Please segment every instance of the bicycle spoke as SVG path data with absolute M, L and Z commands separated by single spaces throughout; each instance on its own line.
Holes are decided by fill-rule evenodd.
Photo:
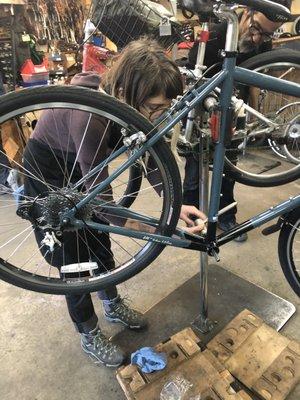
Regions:
M 30 163 L 29 164 L 32 168 L 34 171 L 38 171 L 39 178 L 44 182 L 45 182 L 45 179 L 35 159 L 33 158 L 34 159 L 35 167 Z M 23 137 L 21 129 L 17 121 L 15 123 L 17 127 L 19 135 L 20 143 L 22 144 L 23 152 L 25 148 L 24 139 L 24 135 Z M 30 153 L 30 148 L 29 151 Z
M 149 125 L 136 114 L 127 113 L 118 115 L 119 109 L 111 112 L 99 106 L 74 106 L 73 98 L 63 101 L 70 88 L 65 88 L 56 101 L 41 94 L 39 105 L 24 101 L 25 106 L 9 114 L 8 119 L 19 123 L 17 131 L 19 150 L 17 157 L 9 152 L 7 159 L 18 172 L 25 191 L 18 194 L 9 188 L 0 199 L 1 218 L 0 223 L 0 257 L 7 262 L 6 268 L 16 267 L 21 280 L 28 280 L 30 287 L 34 282 L 45 287 L 45 292 L 50 292 L 54 286 L 57 292 L 64 290 L 72 292 L 75 287 L 82 288 L 111 280 L 133 266 L 133 270 L 141 263 L 154 258 L 154 253 L 162 250 L 161 244 L 112 233 L 99 232 L 87 225 L 74 225 L 71 218 L 69 226 L 62 223 L 63 214 L 74 209 L 76 220 L 90 224 L 97 220 L 97 213 L 102 214 L 101 205 L 115 205 L 102 215 L 99 226 L 109 224 L 109 219 L 115 217 L 115 206 L 128 211 L 128 215 L 121 213 L 116 226 L 128 223 L 127 229 L 132 232 L 136 229 L 141 231 L 145 228 L 163 232 L 173 214 L 175 198 L 173 176 L 178 171 L 168 158 L 165 144 L 148 149 L 145 155 L 131 165 L 128 161 L 138 148 L 127 149 L 123 142 L 123 128 L 127 135 L 142 131 L 147 135 L 156 128 Z M 100 205 L 95 198 L 87 203 L 86 198 L 92 191 L 96 191 L 99 184 L 104 188 L 99 194 Z M 85 93 L 85 100 L 92 103 L 100 95 L 96 93 L 89 100 Z M 103 106 L 115 100 L 103 97 Z M 103 184 L 106 176 L 111 183 L 105 188 Z M 94 266 L 89 270 L 89 263 L 97 263 L 98 269 Z M 75 272 L 60 272 L 63 265 L 68 270 Z M 91 135 L 96 126 L 102 128 Z M 82 199 L 84 206 L 76 207 Z M 6 117 L 1 115 L 1 120 L 7 121 Z M 58 88 L 49 88 L 55 92 Z M 31 278 L 26 278 L 26 271 Z M 122 206 L 124 200 L 127 206 Z
M 10 239 L 0 246 L 0 250 L 1 249 L 6 246 L 10 243 L 16 239 L 31 228 L 32 230 L 32 228 L 33 227 L 29 226 L 19 233 L 12 238 Z
M 85 239 L 82 238 L 82 235 L 79 234 L 79 236 L 84 242 L 85 243 L 89 253 L 89 258 L 91 262 L 92 259 L 91 254 L 93 254 L 98 262 L 99 262 L 102 267 L 107 271 L 107 269 L 105 265 L 99 258 L 95 253 L 94 251 L 89 248 L 88 240 L 86 238 L 86 234 L 84 230 Z
M 83 133 L 83 135 L 78 149 L 77 152 L 75 161 L 74 161 L 72 169 L 67 183 L 67 186 L 69 186 L 74 172 L 75 166 L 78 161 L 78 158 L 84 141 L 90 124 L 92 116 L 91 112 L 89 115 L 87 124 Z
M 15 249 L 6 259 L 7 262 L 21 247 L 28 239 L 34 232 L 34 229 L 26 235 L 26 236 Z

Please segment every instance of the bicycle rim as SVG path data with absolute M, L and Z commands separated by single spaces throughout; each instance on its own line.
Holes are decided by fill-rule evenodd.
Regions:
M 265 122 L 261 121 L 255 116 L 248 113 L 246 115 L 246 132 L 233 135 L 232 144 L 226 151 L 226 163 L 229 169 L 229 173 L 233 175 L 235 179 L 248 185 L 257 186 L 274 186 L 283 184 L 297 179 L 300 175 L 300 167 L 296 161 L 295 152 L 298 156 L 298 134 L 294 132 L 296 124 L 292 122 L 299 119 L 299 105 L 297 98 L 257 88 L 251 87 L 248 92 L 249 103 L 252 107 L 277 124 L 277 129 L 269 129 Z M 274 62 L 252 69 L 258 72 L 290 81 L 296 82 L 300 83 L 300 64 L 284 62 Z M 291 104 L 296 104 L 296 107 L 292 107 Z M 292 135 L 297 136 L 291 140 Z M 283 109 L 286 111 L 278 112 Z
M 300 222 L 299 211 L 295 210 L 287 219 L 281 230 L 279 237 L 278 246 L 279 256 L 281 267 L 287 280 L 294 291 L 300 297 Z
M 285 107 L 280 111 L 279 115 L 284 114 L 287 121 L 289 121 L 286 128 L 285 137 L 285 142 L 287 143 L 282 146 L 282 151 L 285 156 L 290 161 L 296 164 L 300 164 L 300 102 L 295 102 L 297 103 L 292 103 Z M 286 113 L 288 115 L 286 118 Z
M 32 290 L 56 294 L 84 293 L 101 289 L 124 281 L 150 264 L 163 249 L 164 245 L 114 234 L 108 235 L 89 228 L 64 230 L 58 229 L 59 213 L 75 205 L 90 192 L 98 183 L 117 169 L 129 157 L 125 152 L 110 162 L 106 161 L 99 173 L 87 180 L 75 190 L 76 183 L 84 177 L 82 169 L 87 157 L 94 165 L 115 154 L 122 144 L 123 136 L 142 131 L 147 135 L 154 128 L 146 120 L 131 108 L 110 97 L 90 90 L 66 87 L 57 88 L 28 89 L 20 93 L 7 95 L 0 103 L 0 120 L 4 151 L 0 151 L 2 159 L 0 166 L 5 167 L 3 159 L 7 154 L 8 186 L 2 186 L 0 201 L 0 278 L 16 285 Z M 129 222 L 128 229 L 171 234 L 177 223 L 181 201 L 181 189 L 177 166 L 165 143 L 161 141 L 146 152 L 148 179 L 144 179 L 138 193 L 130 193 L 128 188 L 137 186 L 130 184 L 130 178 L 139 181 L 140 177 L 126 170 L 111 183 L 111 188 L 101 192 L 101 208 L 95 200 L 77 213 L 77 218 L 86 223 L 92 221 L 119 226 Z M 108 204 L 121 204 L 124 196 L 135 200 L 128 203 L 128 209 L 137 214 L 155 219 L 156 225 L 138 222 L 136 218 L 117 218 L 108 211 L 102 212 Z M 112 132 L 121 134 L 112 149 L 107 146 Z M 88 133 L 93 127 L 102 129 L 102 136 L 92 139 Z M 72 136 L 75 129 L 83 134 L 78 140 Z M 89 166 L 84 173 L 91 171 Z

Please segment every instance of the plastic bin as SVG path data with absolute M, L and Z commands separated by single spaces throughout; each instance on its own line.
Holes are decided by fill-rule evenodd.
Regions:
M 48 85 L 48 81 L 46 80 L 44 81 L 28 82 L 23 82 L 23 87 L 28 87 L 39 86 L 43 86 Z
M 47 82 L 49 79 L 49 72 L 41 72 L 43 73 L 25 74 L 21 74 L 23 81 L 23 82 L 28 84 L 42 82 Z
M 48 72 L 48 62 L 46 58 L 45 58 L 42 63 L 37 65 L 33 63 L 31 59 L 28 59 L 25 61 L 20 69 L 20 73 L 23 74 L 30 74 L 37 73 Z
M 33 83 L 38 82 L 45 81 L 49 80 L 49 76 L 48 63 L 46 59 L 44 59 L 42 64 L 37 65 L 33 64 L 32 60 L 31 59 L 27 59 L 22 66 L 20 70 L 20 71 L 22 78 L 25 83 Z

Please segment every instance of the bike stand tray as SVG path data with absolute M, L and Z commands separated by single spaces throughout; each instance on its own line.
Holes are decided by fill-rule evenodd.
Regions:
M 210 340 L 220 331 L 237 315 L 246 308 L 259 317 L 267 324 L 278 331 L 282 328 L 295 312 L 295 308 L 293 304 L 269 292 L 258 286 L 215 264 L 210 264 L 208 268 L 208 292 L 209 318 L 216 324 L 209 334 L 202 335 L 199 331 L 195 330 L 205 345 Z M 189 326 L 195 328 L 192 324 L 199 313 L 200 306 L 199 291 L 199 275 L 197 274 L 176 289 L 146 312 L 145 316 L 149 325 L 146 331 L 137 333 L 126 330 L 126 334 L 121 330 L 113 339 L 130 353 L 144 346 L 153 346 Z
M 256 377 L 242 385 L 237 385 L 242 374 L 238 374 L 234 367 L 238 356 L 249 355 L 240 344 L 245 344 L 250 332 L 256 332 L 256 328 L 267 329 L 262 334 L 266 336 L 270 328 L 276 333 L 282 328 L 295 312 L 294 305 L 233 273 L 215 264 L 210 264 L 208 270 L 208 293 L 209 317 L 214 323 L 214 328 L 208 334 L 202 334 L 196 327 L 200 306 L 199 291 L 200 293 L 199 274 L 195 275 L 164 298 L 145 313 L 149 325 L 147 330 L 137 333 L 126 330 L 126 334 L 122 331 L 114 336 L 114 341 L 126 349 L 129 354 L 143 347 L 154 347 L 160 342 L 159 350 L 163 343 L 173 343 L 167 338 L 178 341 L 178 333 L 188 327 L 190 333 L 192 328 L 196 336 L 189 336 L 188 345 L 184 347 L 184 357 L 195 351 L 195 344 L 203 349 L 209 350 L 213 359 L 214 368 L 221 363 L 226 370 L 216 384 L 219 389 L 211 392 L 211 388 L 205 387 L 208 391 L 206 396 L 210 400 L 249 400 L 247 393 L 251 388 L 251 395 L 250 400 L 281 400 L 286 397 L 278 397 L 277 394 L 288 393 L 294 383 L 293 379 L 289 380 L 289 385 L 270 397 L 257 396 L 252 390 L 262 390 L 265 394 L 270 392 L 270 387 L 262 387 L 263 383 L 268 382 L 264 376 L 252 375 Z M 136 371 L 136 366 L 127 366 L 122 376 L 118 372 L 118 379 L 128 399 L 152 399 L 162 400 L 157 397 L 150 397 L 151 391 L 144 398 L 141 389 L 144 384 L 143 390 L 150 390 L 149 381 L 156 396 L 158 389 L 152 381 L 138 373 L 133 379 L 129 373 Z M 274 382 L 281 383 L 280 376 L 270 366 L 288 345 L 288 339 L 282 338 L 279 348 L 272 348 L 272 358 L 261 361 L 264 371 L 270 368 L 268 372 Z M 248 324 L 252 329 L 239 328 L 242 332 L 239 336 L 239 342 L 234 338 L 235 328 L 226 326 L 232 322 L 243 326 L 240 322 L 243 311 L 253 316 L 254 320 L 247 316 Z M 168 360 L 170 368 L 179 360 L 183 361 L 179 351 L 172 352 L 170 348 Z M 187 369 L 187 377 L 192 377 L 194 368 L 186 359 L 184 364 Z M 292 351 L 299 361 L 299 344 L 294 345 L 286 351 Z M 238 351 L 233 353 L 234 357 L 227 358 L 226 350 L 230 345 Z M 236 373 L 235 385 L 232 389 L 227 384 Z M 156 385 L 161 389 L 167 382 L 166 377 Z M 225 343 L 223 353 L 217 350 L 219 343 Z M 283 355 L 284 360 L 290 362 L 290 354 Z M 288 375 L 289 365 L 285 365 L 285 374 Z M 293 377 L 299 377 L 298 368 Z M 136 382 L 130 388 L 130 383 L 132 379 Z M 202 364 L 202 353 L 200 359 L 196 362 Z M 196 397 L 189 396 L 194 400 L 200 400 Z M 226 394 L 221 391 L 226 388 Z
M 119 368 L 117 378 L 128 400 L 168 400 L 172 399 L 209 400 L 250 400 L 258 398 L 264 400 L 284 400 L 300 379 L 300 343 L 288 339 L 269 326 L 260 318 L 248 310 L 244 310 L 238 315 L 217 335 L 205 347 L 190 327 L 179 332 L 155 346 L 156 351 L 165 353 L 167 357 L 167 367 L 161 371 L 145 374 L 135 364 Z M 241 388 L 242 383 L 246 389 Z

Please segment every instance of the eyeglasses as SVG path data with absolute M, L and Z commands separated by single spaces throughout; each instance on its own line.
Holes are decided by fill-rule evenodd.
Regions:
M 150 106 L 144 105 L 140 107 L 140 111 L 145 117 L 151 121 L 152 121 L 160 116 L 164 112 L 169 109 L 170 106 L 169 105 L 158 107 L 154 109 Z
M 260 26 L 258 22 L 254 20 L 254 13 L 251 13 L 250 19 L 249 32 L 251 36 L 253 36 L 260 35 L 261 37 L 262 42 L 268 42 L 272 40 L 274 35 L 274 33 L 268 32 L 263 31 L 262 27 Z

